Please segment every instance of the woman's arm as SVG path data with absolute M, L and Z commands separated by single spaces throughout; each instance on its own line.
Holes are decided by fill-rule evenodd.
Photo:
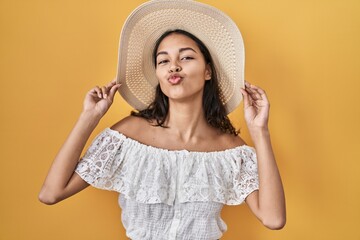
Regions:
M 50 169 L 39 194 L 39 200 L 46 204 L 54 204 L 77 193 L 87 187 L 89 185 L 77 175 L 74 171 L 84 147 L 89 137 L 101 119 L 105 114 L 111 105 L 115 94 L 120 85 L 113 81 L 103 88 L 95 87 L 86 94 L 83 111 L 71 132 L 55 158 Z
M 280 229 L 284 227 L 286 220 L 286 212 L 284 192 L 281 179 L 272 148 L 270 138 L 270 134 L 268 128 L 268 121 L 270 105 L 265 93 L 262 89 L 246 82 L 245 89 L 241 90 L 244 97 L 244 105 L 245 117 L 251 137 L 254 143 L 256 151 L 258 163 L 259 185 L 259 191 L 255 191 L 247 197 L 246 201 L 252 211 L 260 220 L 265 226 L 271 229 Z

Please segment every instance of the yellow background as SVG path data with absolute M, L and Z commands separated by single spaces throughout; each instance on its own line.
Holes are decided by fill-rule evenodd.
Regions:
M 273 145 L 283 180 L 286 193 L 288 219 L 286 227 L 280 231 L 271 231 L 262 226 L 249 211 L 246 205 L 225 208 L 222 215 L 228 225 L 228 231 L 222 239 L 265 240 L 269 239 L 292 240 L 316 239 L 337 240 L 360 240 L 360 156 L 359 152 L 360 96 L 360 1 L 320 0 L 315 1 L 261 0 L 224 1 L 208 0 L 203 1 L 224 11 L 236 21 L 243 35 L 246 49 L 246 80 L 265 88 L 271 102 L 270 127 Z M 115 76 L 116 70 L 119 33 L 128 14 L 143 1 L 92 1 L 0 0 L 0 70 L 1 86 L 0 90 L 1 118 L 0 184 L 1 188 L 0 205 L 0 240 L 37 239 L 82 239 L 86 240 L 109 239 L 125 239 L 124 230 L 121 225 L 116 193 L 89 188 L 77 195 L 54 206 L 43 205 L 36 198 L 51 162 L 71 129 L 81 110 L 84 95 L 92 86 L 105 84 Z M 131 109 L 118 94 L 115 102 L 92 136 L 127 115 Z M 242 105 L 230 116 L 236 126 L 242 129 L 242 138 L 251 143 L 243 118 Z

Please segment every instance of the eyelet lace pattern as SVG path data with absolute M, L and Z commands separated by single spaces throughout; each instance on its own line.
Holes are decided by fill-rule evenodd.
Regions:
M 135 215 L 124 208 L 126 199 L 133 205 L 152 207 L 148 204 L 159 204 L 164 209 L 175 211 L 178 206 L 185 203 L 204 204 L 210 204 L 211 208 L 215 209 L 212 203 L 216 204 L 237 205 L 242 203 L 248 195 L 259 187 L 255 149 L 245 145 L 222 151 L 206 152 L 198 152 L 183 150 L 167 150 L 143 144 L 107 127 L 94 140 L 78 164 L 75 171 L 80 177 L 93 186 L 102 189 L 121 192 L 123 213 L 123 222 L 127 230 L 128 237 L 135 239 L 148 239 L 139 237 L 142 228 L 135 227 L 137 234 L 131 234 L 129 222 L 134 221 Z M 221 238 L 221 232 L 226 231 L 226 226 L 220 218 L 220 209 L 216 208 L 217 215 L 206 214 L 208 218 L 212 217 L 219 227 L 216 231 L 205 230 L 215 238 Z M 149 234 L 149 226 L 142 229 Z M 168 235 L 164 235 L 164 239 L 173 239 Z M 156 230 L 156 236 L 159 236 L 159 230 Z M 204 237 L 195 239 L 212 239 Z M 170 216 L 175 219 L 174 212 Z M 180 224 L 177 229 L 185 226 Z M 197 230 L 197 237 L 201 236 Z M 184 234 L 189 231 L 185 229 Z

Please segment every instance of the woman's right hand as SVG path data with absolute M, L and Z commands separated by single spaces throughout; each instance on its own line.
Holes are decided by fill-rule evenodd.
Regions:
M 90 90 L 86 95 L 84 100 L 83 109 L 84 112 L 91 113 L 100 118 L 103 117 L 110 107 L 113 102 L 114 96 L 116 92 L 121 85 L 122 84 L 116 84 L 116 80 L 114 78 L 114 80 L 110 82 L 105 86 L 101 87 L 97 86 Z

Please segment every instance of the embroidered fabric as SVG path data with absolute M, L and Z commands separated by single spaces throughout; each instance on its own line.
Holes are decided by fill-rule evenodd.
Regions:
M 237 205 L 242 203 L 249 194 L 259 188 L 256 155 L 254 148 L 245 145 L 222 151 L 206 152 L 198 152 L 183 150 L 167 150 L 143 144 L 107 127 L 94 140 L 78 164 L 75 171 L 80 177 L 93 186 L 102 189 L 120 192 L 119 204 L 122 209 L 122 220 L 127 232 L 127 236 L 134 240 L 139 239 L 218 239 L 226 229 L 226 224 L 220 219 L 220 212 L 223 205 Z M 188 224 L 202 221 L 201 228 Z M 194 230 L 193 234 L 190 228 Z

